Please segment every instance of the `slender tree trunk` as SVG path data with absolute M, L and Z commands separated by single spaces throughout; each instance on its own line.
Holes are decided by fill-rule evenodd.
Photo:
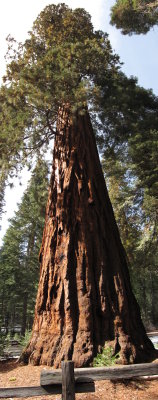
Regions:
M 5 326 L 6 334 L 10 333 L 9 332 L 9 322 L 10 316 L 7 310 L 7 313 L 5 315 Z
M 125 253 L 121 243 L 112 208 L 106 188 L 90 120 L 88 113 L 81 115 L 77 114 L 75 121 L 70 121 L 69 112 L 66 107 L 59 110 L 59 114 L 54 148 L 53 167 L 51 178 L 49 196 L 46 213 L 46 219 L 40 256 L 41 264 L 40 280 L 37 297 L 33 330 L 31 340 L 22 357 L 24 361 L 29 361 L 33 364 L 45 364 L 59 367 L 62 360 L 73 360 L 78 367 L 90 365 L 94 357 L 104 344 L 110 341 L 113 345 L 115 352 L 120 351 L 123 363 L 144 361 L 149 359 L 154 353 L 153 345 L 147 337 L 141 321 L 139 309 L 132 292 L 130 282 Z
M 157 310 L 155 294 L 156 292 L 154 282 L 154 275 L 152 271 L 150 271 L 151 290 L 151 321 L 154 327 L 156 327 L 158 319 L 157 316 Z
M 27 247 L 26 258 L 24 267 L 26 271 L 26 275 L 28 273 L 29 275 L 29 272 L 31 256 L 33 256 L 34 251 L 35 237 L 35 233 L 36 221 L 33 221 L 30 228 L 30 233 L 28 239 Z M 29 288 L 26 288 L 24 293 L 23 300 L 22 320 L 22 326 L 21 333 L 23 337 L 25 334 L 27 324 L 27 320 L 28 316 L 27 317 L 28 301 L 28 294 Z
M 22 322 L 22 326 L 21 333 L 23 337 L 25 334 L 26 329 L 27 317 L 27 313 L 28 297 L 28 293 L 26 293 L 28 292 L 24 293 L 23 302 L 23 307 Z

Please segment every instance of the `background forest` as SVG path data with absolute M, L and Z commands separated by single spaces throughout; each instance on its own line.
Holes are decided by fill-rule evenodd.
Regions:
M 91 110 L 91 116 L 95 133 L 106 182 L 123 244 L 126 250 L 133 289 L 141 309 L 141 313 L 145 326 L 149 331 L 158 327 L 158 318 L 157 311 L 158 303 L 157 242 L 158 194 L 157 185 L 157 157 L 158 143 L 157 139 L 158 123 L 158 99 L 152 92 L 139 86 L 136 78 L 128 78 L 120 71 L 109 76 L 101 82 L 107 99 L 102 98 L 102 104 L 97 119 Z M 38 255 L 41 244 L 49 182 L 49 167 L 47 161 L 38 154 L 28 186 L 14 216 L 10 221 L 9 227 L 4 237 L 0 252 L 0 327 L 4 333 L 14 332 L 19 328 L 23 336 L 27 329 L 31 329 L 33 320 L 35 302 L 39 276 L 39 270 Z M 0 204 L 1 214 L 3 209 L 5 187 L 9 184 L 6 179 L 8 165 L 6 156 L 6 165 L 2 166 Z M 2 137 L 2 155 L 4 151 L 5 137 Z M 151 25 L 155 23 L 157 17 L 155 13 Z

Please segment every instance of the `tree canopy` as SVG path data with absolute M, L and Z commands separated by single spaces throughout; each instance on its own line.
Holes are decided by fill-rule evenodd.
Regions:
M 121 29 L 121 31 L 124 35 L 129 34 L 129 35 L 136 34 L 146 34 L 153 26 L 158 25 L 158 4 L 157 0 L 153 1 L 154 0 L 116 0 L 116 2 L 111 9 L 111 24 L 116 26 L 116 28 Z
M 7 69 L 7 73 L 4 79 L 4 84 L 1 88 L 0 96 L 1 104 L 1 147 L 2 163 L 10 170 L 24 159 L 32 157 L 32 153 L 47 145 L 50 139 L 55 133 L 54 129 L 59 105 L 69 102 L 72 112 L 79 108 L 84 108 L 88 103 L 95 108 L 101 93 L 101 85 L 96 82 L 96 78 L 115 74 L 118 68 L 118 58 L 112 51 L 107 35 L 100 31 L 94 32 L 88 13 L 82 9 L 77 9 L 73 11 L 63 4 L 47 6 L 35 22 L 29 38 L 15 50 L 15 44 L 13 39 L 9 38 L 9 50 L 10 58 Z
M 140 149 L 144 158 L 144 166 L 148 162 L 152 176 L 149 183 L 151 188 L 155 174 L 155 157 L 151 153 L 155 147 L 148 146 L 148 158 L 146 154 L 145 143 L 149 142 L 152 135 L 156 135 L 158 123 L 158 99 L 153 93 L 138 86 L 135 78 L 127 78 L 120 70 L 121 65 L 118 56 L 112 50 L 107 34 L 100 31 L 94 31 L 89 13 L 82 9 L 71 10 L 64 4 L 47 6 L 40 14 L 34 23 L 33 28 L 24 44 L 16 44 L 12 38 L 8 38 L 8 61 L 7 72 L 0 90 L 0 101 L 1 143 L 0 153 L 1 157 L 1 178 L 3 186 L 8 173 L 13 174 L 27 162 L 32 163 L 33 155 L 46 151 L 49 142 L 55 133 L 55 127 L 59 105 L 69 103 L 73 114 L 77 108 L 84 113 L 84 108 L 88 106 L 93 124 L 97 131 L 97 141 L 102 151 L 116 144 L 115 149 L 118 143 L 130 143 L 130 151 L 132 160 L 138 165 L 140 161 L 139 155 Z M 136 155 L 135 146 L 136 134 L 138 141 L 137 145 L 138 155 Z M 142 169 L 140 164 L 139 172 L 142 180 Z M 149 159 L 153 159 L 150 165 Z

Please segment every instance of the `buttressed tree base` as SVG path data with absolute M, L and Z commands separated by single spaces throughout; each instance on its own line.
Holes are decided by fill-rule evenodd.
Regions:
M 22 359 L 36 365 L 41 364 L 52 365 L 58 369 L 62 360 L 73 360 L 76 367 L 83 367 L 91 364 L 94 357 L 106 343 L 110 341 L 116 353 L 120 351 L 120 356 L 123 363 L 140 362 L 148 360 L 155 355 L 154 347 L 146 335 L 141 319 L 138 305 L 132 293 L 125 252 L 121 243 L 112 208 L 108 195 L 100 163 L 90 119 L 87 109 L 83 114 L 77 112 L 75 118 L 71 119 L 69 107 L 64 106 L 59 109 L 54 150 L 53 165 L 42 246 L 40 254 L 41 266 L 40 278 L 32 337 L 30 342 L 23 354 Z

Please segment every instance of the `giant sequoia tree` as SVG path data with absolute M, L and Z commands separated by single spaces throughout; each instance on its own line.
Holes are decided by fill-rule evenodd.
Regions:
M 106 129 L 113 131 L 113 120 L 107 97 L 112 83 L 119 75 L 119 60 L 117 55 L 113 54 L 107 35 L 100 31 L 94 31 L 88 14 L 82 9 L 71 10 L 64 4 L 47 6 L 35 22 L 29 38 L 12 53 L 6 76 L 4 85 L 1 89 L 1 128 L 4 139 L 8 135 L 4 153 L 11 171 L 15 165 L 19 165 L 21 158 L 31 154 L 49 142 L 50 138 L 54 137 L 53 163 L 43 239 L 40 254 L 41 269 L 32 336 L 31 340 L 22 357 L 26 361 L 36 364 L 43 364 L 59 366 L 62 359 L 74 359 L 76 367 L 90 364 L 96 354 L 107 341 L 112 341 L 115 353 L 119 351 L 123 362 L 140 362 L 155 356 L 155 351 L 145 332 L 140 316 L 139 308 L 132 293 L 128 271 L 126 256 L 121 243 L 112 208 L 107 192 L 96 146 L 91 119 L 96 127 L 99 123 L 99 111 L 106 102 Z M 118 106 L 118 116 L 122 117 Z M 9 45 L 12 51 L 12 39 Z

